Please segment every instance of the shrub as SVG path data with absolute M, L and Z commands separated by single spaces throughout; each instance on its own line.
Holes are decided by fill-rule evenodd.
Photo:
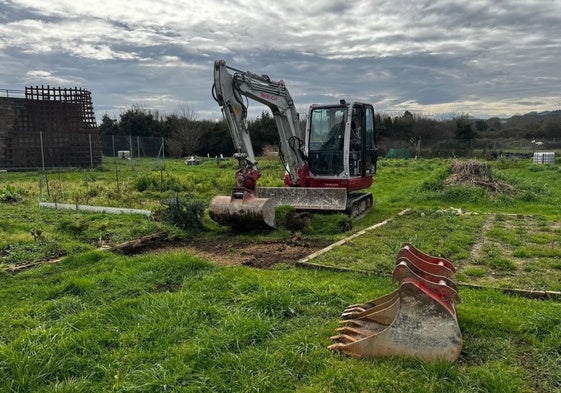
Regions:
M 13 185 L 7 185 L 3 188 L 0 188 L 0 202 L 3 203 L 15 203 L 20 201 L 23 199 L 21 195 L 16 189 Z
M 155 219 L 169 223 L 182 229 L 195 230 L 200 230 L 204 229 L 203 221 L 205 206 L 202 201 L 194 200 L 189 197 L 180 198 L 176 194 L 169 199 L 162 201 L 163 208 L 156 211 L 154 215 Z
M 145 191 L 149 189 L 153 189 L 157 188 L 157 183 L 156 179 L 152 176 L 148 174 L 144 174 L 139 176 L 134 180 L 134 185 L 136 190 L 140 192 L 141 192 Z
M 183 183 L 179 177 L 173 175 L 160 173 L 159 175 L 153 174 L 144 174 L 139 176 L 135 178 L 134 182 L 134 186 L 137 191 L 141 192 L 149 190 L 156 191 L 168 191 L 180 192 L 186 190 L 187 186 Z

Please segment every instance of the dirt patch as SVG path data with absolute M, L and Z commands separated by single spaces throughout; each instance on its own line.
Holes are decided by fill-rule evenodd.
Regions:
M 257 242 L 233 238 L 213 239 L 196 238 L 188 239 L 166 238 L 164 234 L 153 235 L 117 246 L 113 249 L 128 255 L 132 255 L 150 252 L 184 251 L 222 265 L 246 265 L 261 268 L 269 268 L 277 263 L 291 264 L 327 246 L 330 242 L 319 240 L 305 240 L 298 237 L 282 240 Z
M 293 264 L 297 261 L 328 245 L 328 242 L 320 241 L 313 241 L 297 239 L 289 239 L 285 241 L 268 241 L 260 243 L 250 243 L 227 239 L 219 242 L 215 242 L 206 240 L 194 240 L 189 244 L 181 247 L 188 252 L 222 265 L 246 265 L 261 268 L 269 268 L 278 263 Z
M 201 257 L 215 263 L 227 266 L 238 265 L 245 265 L 267 269 L 279 263 L 291 265 L 309 255 L 329 245 L 329 241 L 321 240 L 306 240 L 298 237 L 284 240 L 279 240 L 258 242 L 250 240 L 243 240 L 234 238 L 214 239 L 193 238 L 189 239 L 170 238 L 164 233 L 156 233 L 147 236 L 110 247 L 102 247 L 97 250 L 117 252 L 126 255 L 134 255 L 155 252 L 184 251 L 190 254 Z M 10 266 L 3 271 L 14 272 L 20 271 L 47 263 L 59 263 L 63 258 L 39 261 L 23 265 Z M 160 292 L 172 292 L 178 289 L 171 286 L 165 285 L 156 290 Z

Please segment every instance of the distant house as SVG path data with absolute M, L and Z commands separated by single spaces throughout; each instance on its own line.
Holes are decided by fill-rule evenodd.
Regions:
M 45 86 L 26 87 L 24 91 L 0 90 L 4 93 L 0 100 L 0 169 L 19 170 L 59 167 L 75 167 L 89 168 L 101 165 L 101 146 L 99 130 L 96 124 L 90 91 L 80 88 L 65 88 Z

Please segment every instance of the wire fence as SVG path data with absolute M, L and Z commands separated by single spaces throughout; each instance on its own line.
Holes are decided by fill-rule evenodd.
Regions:
M 0 89 L 0 95 L 1 97 L 14 98 L 24 98 L 25 96 L 25 90 L 4 89 Z
M 104 158 L 126 159 L 155 158 L 164 164 L 166 159 L 179 157 L 171 157 L 167 149 L 165 137 L 157 137 L 114 135 L 101 135 L 89 133 L 67 135 L 39 132 L 23 135 L 12 141 L 12 145 L 18 144 L 18 149 L 12 148 L 12 159 L 8 161 L 9 154 L 3 154 L 2 148 L 7 149 L 0 134 L 0 170 L 29 170 L 70 167 L 89 169 L 102 165 Z M 432 158 L 436 157 L 447 158 L 461 157 L 487 159 L 494 159 L 514 157 L 523 158 L 531 158 L 535 152 L 551 151 L 561 155 L 561 137 L 546 140 L 504 139 L 476 139 L 459 141 L 455 139 L 429 140 L 412 139 L 408 141 L 386 138 L 378 142 L 378 157 L 395 158 L 408 158 L 413 157 Z
M 512 156 L 531 157 L 535 151 L 561 151 L 561 137 L 541 140 L 513 139 L 508 138 L 500 139 L 481 138 L 464 140 L 452 139 L 430 140 L 413 139 L 409 140 L 393 140 L 389 138 L 380 141 L 378 148 L 381 156 L 385 157 L 392 151 L 398 150 L 407 152 L 405 158 L 414 156 L 427 158 L 440 157 L 444 158 L 455 157 L 463 157 L 487 159 L 493 159 Z M 168 151 L 165 138 L 160 137 L 127 136 L 117 135 L 105 135 L 101 137 L 103 157 L 132 158 L 152 157 L 164 159 L 171 156 Z
M 102 153 L 104 157 L 111 157 L 131 159 L 133 158 L 152 157 L 165 159 L 166 155 L 165 142 L 165 138 L 161 137 L 128 136 L 118 135 L 104 135 L 101 137 L 102 145 Z
M 30 170 L 63 167 L 76 167 L 92 169 L 100 165 L 102 161 L 100 140 L 98 133 L 63 133 L 38 131 L 6 135 L 0 133 L 0 169 L 21 171 Z
M 514 139 L 496 139 L 484 138 L 461 140 L 453 139 L 431 140 L 412 139 L 408 141 L 404 140 L 395 141 L 387 138 L 379 142 L 379 155 L 388 158 L 407 158 L 412 157 L 433 158 L 437 157 L 448 158 L 460 157 L 486 159 L 515 158 L 531 158 L 536 151 L 561 151 L 561 138 L 556 138 L 540 140 Z

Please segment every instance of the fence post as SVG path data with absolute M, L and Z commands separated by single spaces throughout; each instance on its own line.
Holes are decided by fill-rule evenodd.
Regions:
M 162 151 L 163 165 L 164 170 L 166 165 L 165 156 L 165 139 L 166 138 L 162 137 L 162 146 L 161 144 Z
M 45 158 L 44 151 L 43 136 L 43 132 L 41 131 L 39 131 L 40 139 L 41 156 L 42 160 L 42 166 L 43 172 L 45 169 Z
M 131 168 L 134 169 L 133 159 L 132 148 L 132 137 L 133 136 L 129 135 L 129 148 L 130 156 Z

